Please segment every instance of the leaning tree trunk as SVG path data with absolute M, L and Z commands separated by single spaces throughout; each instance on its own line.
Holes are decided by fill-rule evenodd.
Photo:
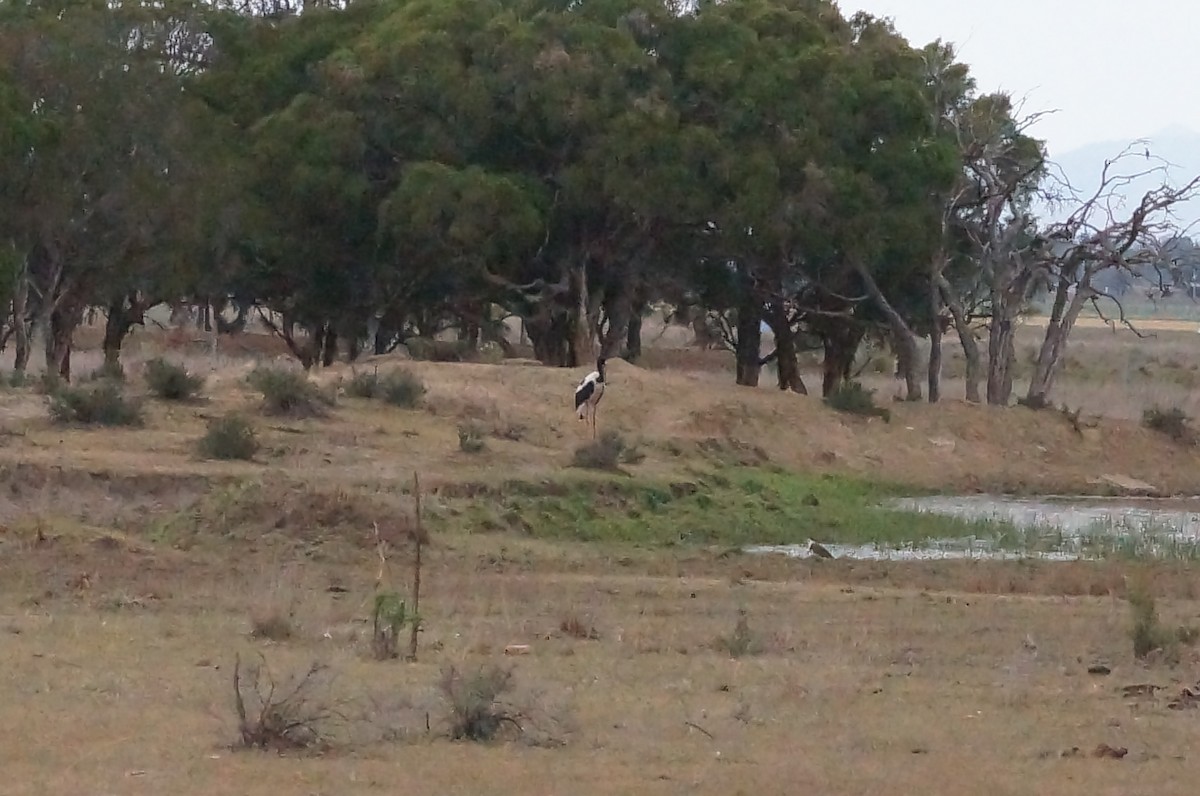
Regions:
M 1026 398 L 1026 405 L 1035 408 L 1041 408 L 1049 405 L 1051 391 L 1065 355 L 1069 335 L 1088 299 L 1089 288 L 1078 286 L 1073 297 L 1068 298 L 1069 281 L 1061 280 L 1056 290 L 1055 300 L 1036 362 Z
M 898 367 L 906 382 L 906 401 L 921 401 L 922 393 L 920 380 L 918 376 L 920 355 L 916 336 L 908 325 L 887 299 L 865 266 L 855 263 L 855 270 L 862 279 L 867 291 L 887 320 L 892 336 L 898 359 Z
M 809 394 L 800 374 L 794 333 L 787 318 L 786 310 L 781 303 L 773 302 L 766 320 L 773 330 L 776 347 L 776 360 L 779 390 L 791 391 L 806 395 Z
M 46 348 L 45 353 L 47 374 L 56 374 L 63 380 L 69 382 L 71 377 L 71 354 L 73 334 L 82 319 L 83 305 L 69 296 L 63 296 L 57 305 L 51 309 L 45 329 Z
M 570 270 L 570 287 L 572 300 L 570 321 L 571 327 L 569 338 L 569 365 L 576 367 L 586 364 L 594 358 L 596 329 L 594 323 L 592 302 L 588 287 L 587 266 L 584 261 Z
M 601 356 L 611 358 L 619 355 L 627 341 L 632 322 L 633 310 L 630 289 L 623 284 L 620 289 L 607 295 L 603 306 L 609 323 L 601 342 Z

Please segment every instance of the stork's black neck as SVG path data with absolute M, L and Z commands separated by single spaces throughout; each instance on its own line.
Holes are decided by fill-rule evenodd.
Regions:
M 598 382 L 605 382 L 605 359 L 601 358 L 597 360 Z

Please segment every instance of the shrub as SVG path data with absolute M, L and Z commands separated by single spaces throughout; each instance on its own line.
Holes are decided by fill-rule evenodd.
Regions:
M 324 393 L 302 373 L 294 370 L 258 366 L 248 377 L 249 384 L 263 394 L 262 411 L 268 415 L 287 416 L 296 418 L 325 417 L 328 413 L 328 408 L 333 405 L 333 399 Z
M 347 394 L 356 398 L 375 399 L 379 393 L 379 379 L 377 371 L 370 372 L 356 372 L 347 384 L 345 389 Z
M 426 391 L 424 383 L 414 374 L 407 370 L 398 368 L 381 377 L 376 371 L 368 373 L 355 373 L 346 388 L 347 393 L 353 397 L 382 400 L 394 406 L 410 409 L 419 407 Z
M 416 623 L 418 619 L 416 615 L 408 610 L 405 600 L 399 594 L 392 592 L 384 592 L 376 595 L 372 615 L 372 651 L 376 659 L 381 660 L 397 658 L 400 632 L 404 626 Z
M 123 366 L 118 362 L 110 362 L 106 361 L 101 365 L 86 376 L 83 380 L 87 382 L 105 380 L 110 380 L 122 383 L 126 381 L 126 377 Z
M 237 414 L 230 414 L 209 421 L 206 433 L 201 438 L 198 445 L 201 455 L 207 458 L 221 460 L 235 460 L 250 461 L 260 448 L 254 427 L 247 419 Z
M 580 468 L 602 470 L 616 470 L 620 463 L 636 463 L 645 458 L 636 447 L 629 445 L 618 431 L 603 431 L 598 439 L 581 446 L 574 451 L 573 465 Z
M 401 369 L 395 369 L 387 374 L 382 380 L 380 387 L 380 397 L 387 403 L 397 407 L 411 409 L 419 407 L 426 391 L 426 387 L 419 377 L 407 370 Z
M 719 649 L 726 652 L 733 658 L 737 658 L 759 654 L 763 651 L 763 645 L 757 634 L 751 630 L 745 610 L 740 610 L 738 619 L 732 633 L 728 636 L 718 637 L 715 646 Z
M 1145 410 L 1143 416 L 1142 423 L 1144 427 L 1166 435 L 1177 442 L 1190 443 L 1194 440 L 1194 432 L 1190 426 L 1191 418 L 1179 407 L 1164 408 L 1156 406 Z
M 862 416 L 877 416 L 883 418 L 885 422 L 890 422 L 890 410 L 877 406 L 875 402 L 874 391 L 863 387 L 861 383 L 856 381 L 846 381 L 824 398 L 826 404 L 836 411 Z
M 484 451 L 486 447 L 484 436 L 485 430 L 482 425 L 474 421 L 469 421 L 459 425 L 458 431 L 460 450 L 466 453 L 475 454 Z
M 140 426 L 143 422 L 140 402 L 125 396 L 119 383 L 109 380 L 102 380 L 79 387 L 59 386 L 49 396 L 49 412 L 54 423 L 111 426 Z
M 242 747 L 277 751 L 303 749 L 325 746 L 333 724 L 345 719 L 319 691 L 327 688 L 326 676 L 327 668 L 314 662 L 302 676 L 292 678 L 290 683 L 278 683 L 261 665 L 253 667 L 243 674 L 239 655 L 235 660 L 233 676 L 234 705 Z
M 150 391 L 161 399 L 169 401 L 188 401 L 197 398 L 204 385 L 203 377 L 193 375 L 183 366 L 169 362 L 161 358 L 156 358 L 145 362 L 144 377 Z
M 1135 658 L 1142 659 L 1148 657 L 1152 652 L 1161 651 L 1167 659 L 1177 660 L 1179 656 L 1180 646 L 1194 644 L 1198 637 L 1198 632 L 1193 628 L 1182 626 L 1173 629 L 1163 626 L 1159 619 L 1155 599 L 1149 587 L 1143 583 L 1132 583 L 1127 594 L 1132 616 L 1132 624 L 1130 632 Z
M 450 715 L 449 737 L 454 740 L 491 741 L 507 725 L 521 732 L 522 714 L 500 698 L 511 689 L 512 671 L 495 665 L 486 665 L 470 674 L 464 674 L 453 666 L 444 668 L 439 686 L 449 705 Z

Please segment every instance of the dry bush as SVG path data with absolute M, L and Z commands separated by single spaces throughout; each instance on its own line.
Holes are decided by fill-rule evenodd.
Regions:
M 519 734 L 523 732 L 522 723 L 525 714 L 502 698 L 512 689 L 512 671 L 490 663 L 468 674 L 451 665 L 443 669 L 439 687 L 449 706 L 449 737 L 454 740 L 491 741 L 506 727 L 513 729 Z
M 49 395 L 49 413 L 54 423 L 110 426 L 141 426 L 143 422 L 141 402 L 136 399 L 125 396 L 119 383 L 109 380 L 103 380 L 79 387 L 59 386 Z
M 204 378 L 190 373 L 184 366 L 169 362 L 162 358 L 153 358 L 144 364 L 144 378 L 150 391 L 162 400 L 179 402 L 195 400 L 200 395 L 205 382 Z
M 1193 627 L 1180 626 L 1173 629 L 1162 625 L 1159 618 L 1155 599 L 1151 590 L 1145 583 L 1131 583 L 1127 596 L 1133 620 L 1130 632 L 1134 656 L 1139 659 L 1148 658 L 1153 652 L 1160 652 L 1165 660 L 1172 662 L 1178 661 L 1181 646 L 1193 644 L 1200 638 L 1200 633 Z
M 201 455 L 210 459 L 251 461 L 260 448 L 255 429 L 249 420 L 236 413 L 232 413 L 209 421 L 206 432 L 197 444 Z
M 645 459 L 645 455 L 636 444 L 629 444 L 618 431 L 608 430 L 601 433 L 599 439 L 586 443 L 575 450 L 573 460 L 573 465 L 580 468 L 611 471 L 617 470 L 619 464 L 637 464 Z
M 595 627 L 581 619 L 578 615 L 573 614 L 563 618 L 560 623 L 559 628 L 560 632 L 565 636 L 581 640 L 598 640 L 600 636 Z
M 239 655 L 235 660 L 233 679 L 234 706 L 238 722 L 239 744 L 242 748 L 279 751 L 316 749 L 328 746 L 334 728 L 345 721 L 344 716 L 328 696 L 328 667 L 314 662 L 303 675 L 291 677 L 286 684 L 279 684 L 265 666 L 265 661 L 243 672 Z
M 419 408 L 427 391 L 424 382 L 416 375 L 404 368 L 396 368 L 381 377 L 377 370 L 369 373 L 356 373 L 346 387 L 347 393 L 355 397 L 378 400 L 400 408 L 411 409 Z
M 831 392 L 823 401 L 833 409 L 840 412 L 862 416 L 878 416 L 888 423 L 891 417 L 889 409 L 876 406 L 874 395 L 874 390 L 865 388 L 859 381 L 847 381 Z
M 1195 441 L 1195 434 L 1190 425 L 1191 419 L 1181 408 L 1177 407 L 1164 408 L 1157 406 L 1146 409 L 1143 413 L 1142 424 L 1147 428 L 1166 435 L 1176 442 L 1190 444 Z
M 385 592 L 376 595 L 372 615 L 372 653 L 377 660 L 387 660 L 397 658 L 400 632 L 405 626 L 416 623 L 418 619 L 416 615 L 408 610 L 405 600 L 393 592 Z
M 482 424 L 475 421 L 469 421 L 458 426 L 458 433 L 460 450 L 466 453 L 473 454 L 481 453 L 486 449 L 485 436 L 486 431 Z
M 765 650 L 765 646 L 758 634 L 750 628 L 746 611 L 739 609 L 739 615 L 733 631 L 727 636 L 719 636 L 713 644 L 716 649 L 726 652 L 733 658 L 738 658 L 760 654 Z
M 266 415 L 285 416 L 299 419 L 326 417 L 334 403 L 333 397 L 325 393 L 302 373 L 295 370 L 258 366 L 247 377 L 249 384 L 263 394 L 262 410 Z

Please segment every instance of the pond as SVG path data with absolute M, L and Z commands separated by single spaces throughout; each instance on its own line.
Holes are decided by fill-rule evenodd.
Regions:
M 991 495 L 908 497 L 887 504 L 898 512 L 933 513 L 969 521 L 995 524 L 994 535 L 934 540 L 918 544 L 900 546 L 823 544 L 832 557 L 862 560 L 1035 559 L 1065 561 L 1119 556 L 1200 560 L 1200 498 L 1149 499 L 1073 497 L 1022 498 Z M 817 554 L 807 545 L 760 545 L 746 548 L 747 552 L 783 554 L 804 559 Z

